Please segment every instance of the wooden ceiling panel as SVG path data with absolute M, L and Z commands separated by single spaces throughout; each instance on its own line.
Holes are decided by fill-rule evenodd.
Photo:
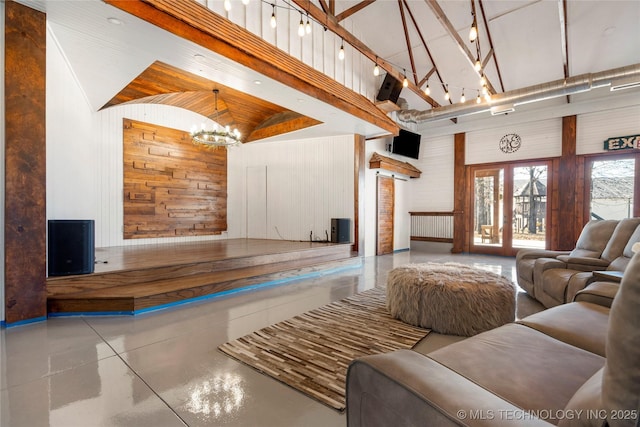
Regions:
M 132 81 L 107 103 L 102 108 L 131 103 L 144 103 L 169 105 L 190 110 L 216 121 L 221 125 L 235 127 L 241 132 L 243 142 L 249 142 L 313 126 L 322 123 L 318 121 L 269 102 L 158 61 L 157 60 Z M 217 118 L 216 118 L 214 89 L 219 89 Z

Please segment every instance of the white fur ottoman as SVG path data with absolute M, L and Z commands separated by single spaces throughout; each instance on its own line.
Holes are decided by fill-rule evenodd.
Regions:
M 471 336 L 513 321 L 515 317 L 515 286 L 511 281 L 499 275 L 480 269 L 457 263 L 424 263 L 420 264 L 410 264 L 390 270 L 387 281 L 387 306 L 392 316 L 407 323 L 429 329 L 439 333 L 466 336 Z

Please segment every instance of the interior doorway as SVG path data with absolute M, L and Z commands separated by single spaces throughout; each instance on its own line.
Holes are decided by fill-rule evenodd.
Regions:
M 381 255 L 393 253 L 394 249 L 394 215 L 395 193 L 395 183 L 394 178 L 382 175 L 377 175 L 377 234 L 376 255 Z

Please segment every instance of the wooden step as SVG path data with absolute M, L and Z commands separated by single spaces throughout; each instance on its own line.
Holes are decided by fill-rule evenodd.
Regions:
M 361 266 L 361 258 L 349 255 L 346 259 L 340 252 L 313 257 L 304 257 L 300 259 L 209 273 L 199 274 L 171 279 L 165 278 L 150 282 L 129 284 L 107 288 L 84 290 L 80 292 L 53 295 L 48 298 L 48 310 L 50 314 L 69 313 L 104 313 L 133 314 L 183 302 L 261 284 L 280 282 L 323 271 Z

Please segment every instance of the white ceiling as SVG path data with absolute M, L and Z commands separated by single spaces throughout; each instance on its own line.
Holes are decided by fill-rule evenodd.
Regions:
M 368 123 L 265 77 L 236 63 L 168 33 L 97 0 L 72 1 L 21 0 L 24 4 L 46 12 L 50 29 L 76 76 L 92 109 L 96 111 L 153 62 L 158 60 L 201 75 L 319 120 L 326 124 L 296 132 L 295 137 L 311 137 L 355 133 L 371 136 L 385 132 Z M 559 11 L 563 4 L 562 0 L 481 0 L 496 54 L 485 69 L 488 78 L 500 93 L 564 78 L 561 19 Z M 569 77 L 640 63 L 640 0 L 616 1 L 567 0 L 567 32 Z M 445 83 L 449 85 L 453 101 L 457 102 L 463 87 L 469 100 L 480 87 L 478 76 L 469 60 L 433 13 L 425 0 L 406 0 Z M 377 0 L 349 18 L 349 27 L 356 29 L 362 41 L 381 57 L 411 74 L 411 64 L 402 24 L 398 0 Z M 474 55 L 477 49 L 468 40 L 468 31 L 472 20 L 470 0 L 439 0 L 440 7 Z M 405 8 L 418 79 L 422 78 L 433 66 Z M 487 33 L 477 0 L 476 9 L 479 18 L 481 51 L 483 58 L 489 50 Z M 428 109 L 430 105 L 405 88 L 401 95 L 414 109 Z M 447 105 L 435 74 L 430 77 L 433 98 L 442 105 Z M 335 0 L 337 14 L 361 2 L 353 0 Z M 108 17 L 120 18 L 126 25 L 114 25 L 107 22 Z M 203 63 L 193 59 L 196 53 L 207 54 Z M 504 86 L 500 84 L 495 63 L 500 70 Z M 291 133 L 272 139 L 292 139 Z M 319 0 L 311 0 L 316 6 L 320 6 Z M 223 0 L 208 0 L 213 3 Z

